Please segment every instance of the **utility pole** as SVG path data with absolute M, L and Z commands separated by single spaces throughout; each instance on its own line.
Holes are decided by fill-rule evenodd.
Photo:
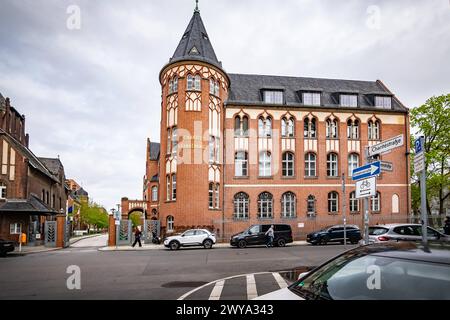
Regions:
M 345 172 L 343 172 L 342 175 L 342 183 L 343 201 L 343 215 L 344 233 L 344 245 L 346 248 L 347 243 L 346 238 L 347 240 L 346 231 L 346 198 L 345 179 Z
M 363 217 L 364 235 L 364 244 L 368 244 L 369 242 L 369 197 L 364 197 L 363 204 L 363 209 L 364 213 Z M 365 164 L 369 162 L 369 154 L 368 147 L 366 147 L 364 151 Z

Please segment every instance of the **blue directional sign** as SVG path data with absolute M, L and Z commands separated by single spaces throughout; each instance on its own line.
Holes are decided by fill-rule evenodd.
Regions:
M 376 161 L 357 168 L 353 170 L 352 175 L 352 180 L 359 180 L 379 175 L 381 171 L 381 165 L 380 161 Z
M 422 152 L 423 150 L 423 140 L 425 140 L 421 137 L 420 137 L 415 140 L 415 153 L 416 155 Z

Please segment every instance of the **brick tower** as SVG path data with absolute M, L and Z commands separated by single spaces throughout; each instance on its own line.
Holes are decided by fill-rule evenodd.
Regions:
M 159 195 L 160 209 L 160 218 L 165 232 L 169 233 L 199 226 L 206 226 L 217 232 L 222 224 L 216 222 L 223 218 L 223 183 L 222 156 L 224 112 L 223 103 L 228 97 L 229 78 L 216 56 L 197 7 L 173 55 L 160 72 L 160 82 L 162 90 L 161 121 L 161 145 L 159 173 L 160 189 Z

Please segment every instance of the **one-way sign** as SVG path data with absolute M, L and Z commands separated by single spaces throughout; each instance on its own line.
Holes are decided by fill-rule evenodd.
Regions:
M 353 170 L 352 175 L 352 180 L 359 180 L 367 178 L 378 175 L 380 174 L 381 168 L 380 161 L 375 161 L 377 162 L 370 163 L 363 166 L 357 168 Z

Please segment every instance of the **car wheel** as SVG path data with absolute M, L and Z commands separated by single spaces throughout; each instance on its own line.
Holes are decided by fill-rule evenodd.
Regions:
M 213 244 L 211 240 L 210 239 L 206 239 L 203 243 L 204 248 L 207 249 L 211 249 Z
M 279 240 L 278 238 L 277 245 L 280 247 L 284 247 L 286 246 L 286 242 L 285 239 L 281 238 Z
M 238 247 L 241 248 L 245 248 L 246 246 L 246 241 L 244 240 L 240 240 L 238 243 Z
M 170 242 L 169 246 L 171 250 L 178 250 L 180 246 L 180 245 L 177 241 L 174 241 Z
M 320 245 L 326 245 L 328 243 L 328 239 L 325 237 L 324 237 L 320 239 L 319 242 Z

